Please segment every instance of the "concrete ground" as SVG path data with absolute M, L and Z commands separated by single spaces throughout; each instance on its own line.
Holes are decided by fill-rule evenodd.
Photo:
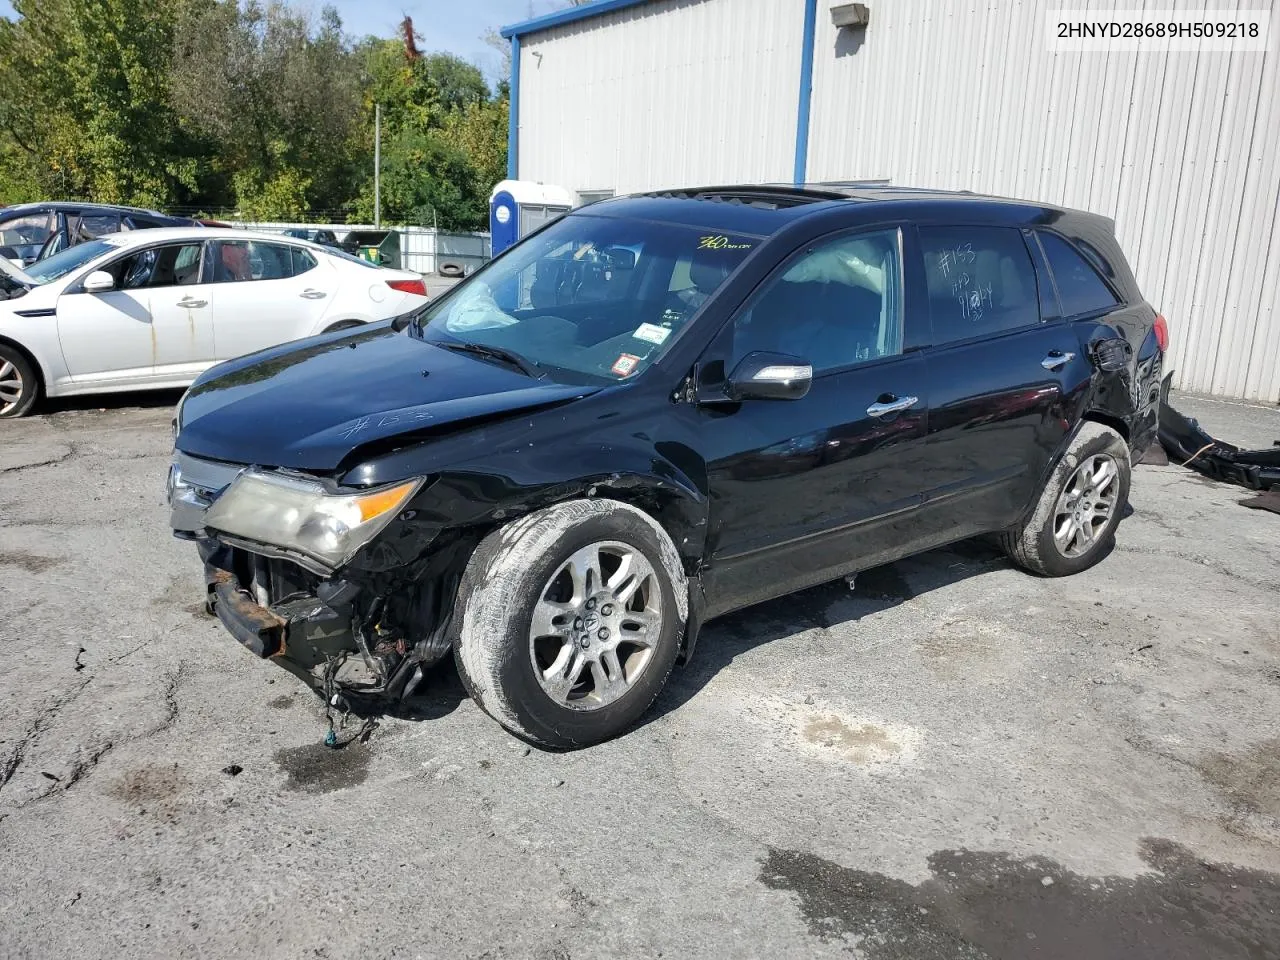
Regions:
M 527 749 L 477 710 L 447 667 L 412 705 L 413 719 L 383 719 L 367 744 L 327 750 L 320 704 L 284 671 L 250 657 L 200 611 L 201 573 L 192 547 L 169 538 L 163 497 L 172 397 L 66 404 L 54 413 L 0 425 L 0 942 L 2 957 L 513 957 L 942 958 L 1278 958 L 1280 950 L 1280 516 L 1237 506 L 1247 493 L 1180 468 L 1139 466 L 1115 553 L 1088 573 L 1062 581 L 1030 578 L 984 546 L 964 544 L 864 574 L 743 612 L 715 623 L 640 729 L 601 747 L 564 755 Z M 1188 400 L 1185 407 L 1224 439 L 1259 445 L 1280 438 L 1280 412 Z

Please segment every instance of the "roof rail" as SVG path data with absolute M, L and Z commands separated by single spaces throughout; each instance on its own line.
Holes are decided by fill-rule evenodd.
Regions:
M 657 197 L 674 197 L 772 206 L 776 208 L 837 199 L 846 199 L 845 195 L 833 191 L 783 184 L 747 184 L 739 185 L 697 187 L 669 190 L 648 191 L 643 195 Z

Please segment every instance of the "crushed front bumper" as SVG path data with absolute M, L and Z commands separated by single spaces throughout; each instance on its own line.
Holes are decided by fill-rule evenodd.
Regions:
M 449 599 L 440 576 L 427 576 L 424 583 L 393 580 L 382 571 L 363 577 L 307 564 L 305 559 L 263 544 L 244 542 L 205 527 L 206 511 L 247 466 L 210 461 L 176 451 L 167 482 L 173 536 L 195 543 L 204 566 L 205 606 L 246 649 L 289 670 L 318 690 L 341 689 L 344 694 L 402 697 L 412 690 L 424 668 L 438 661 L 450 649 L 445 628 Z M 453 562 L 449 553 L 441 562 Z
M 197 544 L 204 567 L 207 605 L 225 627 L 241 644 L 261 658 L 279 658 L 284 664 L 308 673 L 335 657 L 361 652 L 354 626 L 354 602 L 360 590 L 343 581 L 315 584 L 327 599 L 299 589 L 275 602 L 270 602 L 272 573 L 264 560 L 211 539 L 203 539 Z

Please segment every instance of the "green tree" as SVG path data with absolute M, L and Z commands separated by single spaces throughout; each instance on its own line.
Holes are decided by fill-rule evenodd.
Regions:
M 172 74 L 172 101 L 184 128 L 210 145 L 208 175 L 228 185 L 238 206 L 265 216 L 296 216 L 311 208 L 336 208 L 350 196 L 358 152 L 356 137 L 361 117 L 357 66 L 335 10 L 325 7 L 317 24 L 279 0 L 264 4 L 252 0 L 242 5 L 232 0 L 191 0 L 176 48 Z
M 18 20 L 0 23 L 0 126 L 2 132 L 0 201 L 9 194 L 92 197 L 101 201 L 159 204 L 194 187 L 196 166 L 169 103 L 169 71 L 174 34 L 185 0 L 14 0 Z
M 384 148 L 381 186 L 382 218 L 385 222 L 436 225 L 443 229 L 472 229 L 484 219 L 487 198 L 477 198 L 474 188 L 474 168 L 467 153 L 448 139 L 440 130 L 405 129 Z M 373 221 L 373 181 L 369 178 L 353 206 L 359 220 Z
M 357 48 L 364 65 L 364 104 L 367 142 L 372 144 L 375 103 L 382 106 L 382 219 L 389 223 L 437 224 L 443 229 L 480 229 L 487 223 L 488 194 L 505 173 L 507 106 L 505 98 L 495 100 L 479 68 L 445 52 L 408 57 L 403 41 L 368 38 Z M 352 208 L 361 220 L 373 220 L 373 182 L 371 165 Z

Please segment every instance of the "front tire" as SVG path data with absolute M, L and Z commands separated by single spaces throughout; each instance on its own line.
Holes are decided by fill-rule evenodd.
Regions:
M 1127 506 L 1131 475 L 1130 451 L 1124 439 L 1113 429 L 1089 420 L 1083 423 L 1045 485 L 1031 515 L 1022 525 L 1002 535 L 1002 546 L 1013 561 L 1025 569 L 1044 576 L 1065 576 L 1081 572 L 1097 564 L 1113 548 L 1115 531 Z
M 609 739 L 629 729 L 655 700 L 674 665 L 687 614 L 687 584 L 673 544 L 658 522 L 634 507 L 612 500 L 579 500 L 559 504 L 513 522 L 489 535 L 476 549 L 464 574 L 457 605 L 463 620 L 453 648 L 460 675 L 476 702 L 508 730 L 527 740 L 553 748 L 582 747 Z
M 24 355 L 11 347 L 0 344 L 0 418 L 15 418 L 24 416 L 31 411 L 39 395 L 40 384 L 35 370 Z

